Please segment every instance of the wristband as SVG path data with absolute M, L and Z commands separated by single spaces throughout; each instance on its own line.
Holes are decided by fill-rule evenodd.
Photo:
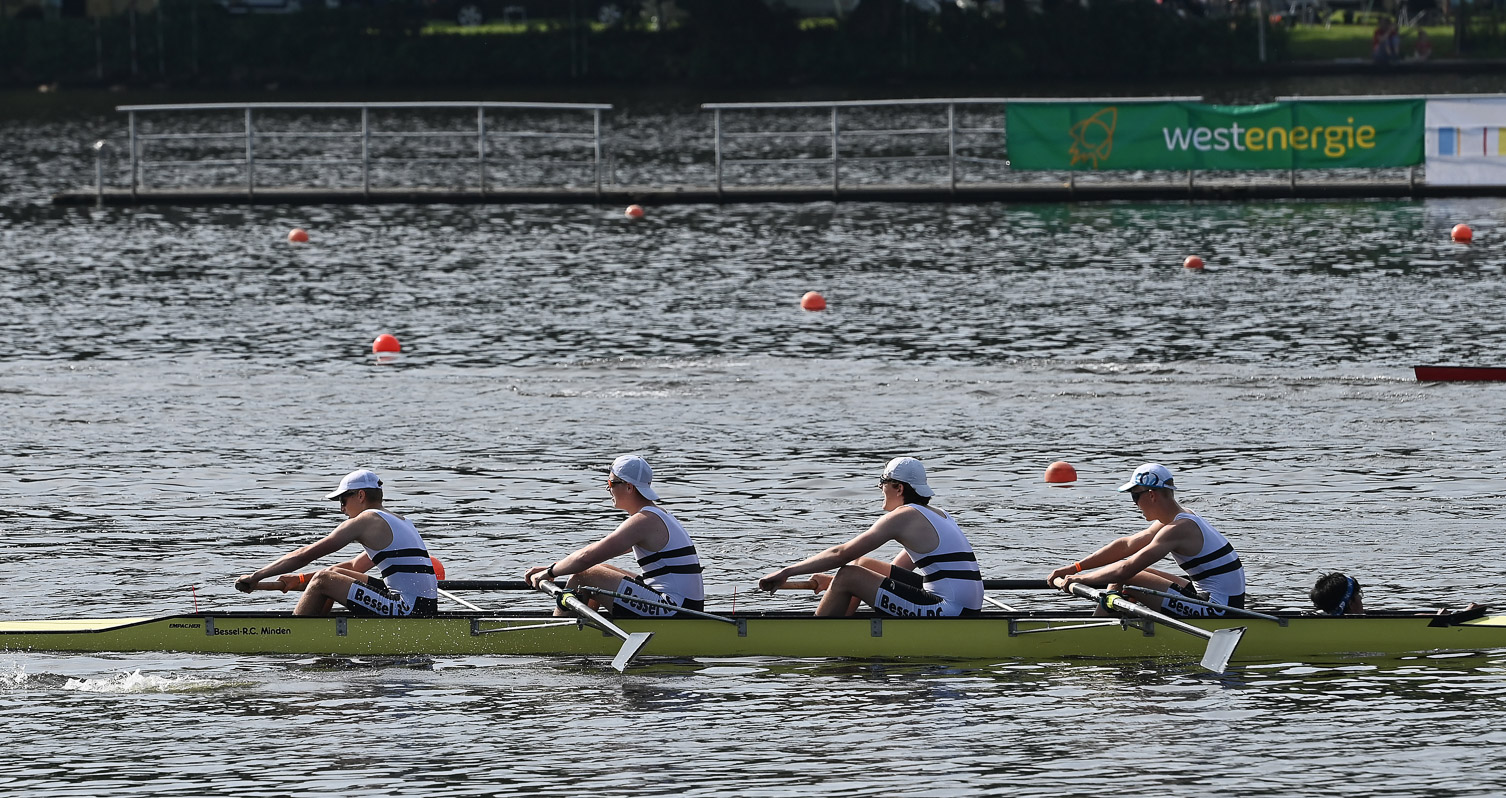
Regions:
M 544 571 L 545 578 L 551 579 L 551 580 L 555 578 L 555 565 L 558 563 L 553 563 Z
M 1080 573 L 1083 571 L 1083 567 L 1080 561 L 1073 564 L 1075 569 L 1074 573 Z

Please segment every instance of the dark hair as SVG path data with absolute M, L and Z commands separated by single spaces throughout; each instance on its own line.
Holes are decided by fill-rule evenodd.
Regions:
M 1321 575 L 1308 595 L 1318 610 L 1330 615 L 1337 616 L 1345 614 L 1354 598 L 1360 594 L 1361 587 L 1357 580 L 1338 572 L 1334 572 Z
M 369 504 L 374 505 L 381 504 L 383 500 L 383 489 L 379 488 L 361 488 L 354 492 L 358 491 L 365 494 L 365 501 Z
M 896 480 L 894 481 L 902 487 L 903 500 L 907 504 L 916 504 L 928 506 L 931 497 L 921 496 L 907 483 Z

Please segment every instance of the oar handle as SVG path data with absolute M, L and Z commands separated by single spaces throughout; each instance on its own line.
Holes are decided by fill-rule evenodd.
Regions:
M 271 581 L 257 583 L 252 589 L 257 590 L 278 590 L 284 593 L 291 591 L 300 591 L 304 589 L 311 574 L 285 574 Z

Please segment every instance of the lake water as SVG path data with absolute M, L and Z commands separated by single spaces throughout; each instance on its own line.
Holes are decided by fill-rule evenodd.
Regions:
M 1261 607 L 1299 607 L 1318 573 L 1344 568 L 1365 582 L 1367 606 L 1423 608 L 1502 600 L 1500 521 L 1506 514 L 1501 385 L 1415 383 L 1414 363 L 1506 365 L 1503 201 L 904 206 L 879 204 L 657 207 L 636 223 L 611 206 L 53 209 L 46 195 L 93 179 L 76 143 L 119 128 L 113 115 L 89 111 L 0 120 L 0 429 L 6 539 L 0 559 L 8 619 L 289 607 L 286 597 L 236 594 L 231 580 L 330 530 L 340 518 L 322 497 L 351 468 L 375 467 L 390 486 L 390 507 L 413 518 L 454 578 L 513 578 L 605 533 L 621 518 L 605 501 L 604 468 L 618 453 L 642 453 L 708 562 L 710 605 L 814 607 L 810 597 L 752 595 L 757 576 L 860 531 L 880 513 L 876 474 L 896 454 L 924 457 L 941 506 L 957 514 L 990 577 L 1035 577 L 1141 525 L 1117 484 L 1147 459 L 1173 467 L 1187 502 L 1236 541 Z M 81 656 L 0 652 L 0 713 L 13 737 L 0 792 L 34 795 L 295 795 L 313 790 L 378 795 L 1002 795 L 1495 796 L 1506 787 L 1487 753 L 1506 739 L 1506 651 L 1459 657 L 1263 664 L 1212 677 L 1190 663 L 1102 661 L 927 663 L 749 661 L 645 664 L 619 676 L 598 661 L 497 657 L 366 663 L 309 658 L 158 655 Z M 1045 486 L 1041 471 L 1055 459 L 1072 461 L 1082 478 L 1072 487 Z M 403 354 L 379 363 L 369 345 L 383 331 L 402 339 Z M 1061 595 L 1010 595 L 1024 606 L 1071 606 Z M 821 290 L 831 308 L 804 313 L 798 298 Z M 1448 241 L 1457 222 L 1474 226 L 1475 245 Z M 310 245 L 286 244 L 292 226 L 310 230 Z M 1202 273 L 1179 267 L 1194 252 L 1210 264 Z

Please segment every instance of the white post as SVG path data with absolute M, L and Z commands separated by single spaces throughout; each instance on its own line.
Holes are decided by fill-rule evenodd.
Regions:
M 253 122 L 253 113 L 251 107 L 245 107 L 245 140 L 247 175 L 247 188 L 248 198 L 254 196 L 254 145 Z
M 479 186 L 480 194 L 484 197 L 487 190 L 486 157 L 486 141 L 485 110 L 484 106 L 477 106 L 477 125 L 478 139 L 477 144 L 478 154 Z
M 715 178 L 716 190 L 719 197 L 723 194 L 723 152 L 722 148 L 723 136 L 721 113 L 721 109 L 717 107 L 714 111 L 714 143 L 715 165 Z
M 831 109 L 831 151 L 833 196 L 837 195 L 839 191 L 839 126 L 838 107 L 833 105 Z
M 955 104 L 949 103 L 947 107 L 949 142 L 949 190 L 955 194 L 957 179 L 956 160 L 956 137 L 957 131 L 955 115 Z

